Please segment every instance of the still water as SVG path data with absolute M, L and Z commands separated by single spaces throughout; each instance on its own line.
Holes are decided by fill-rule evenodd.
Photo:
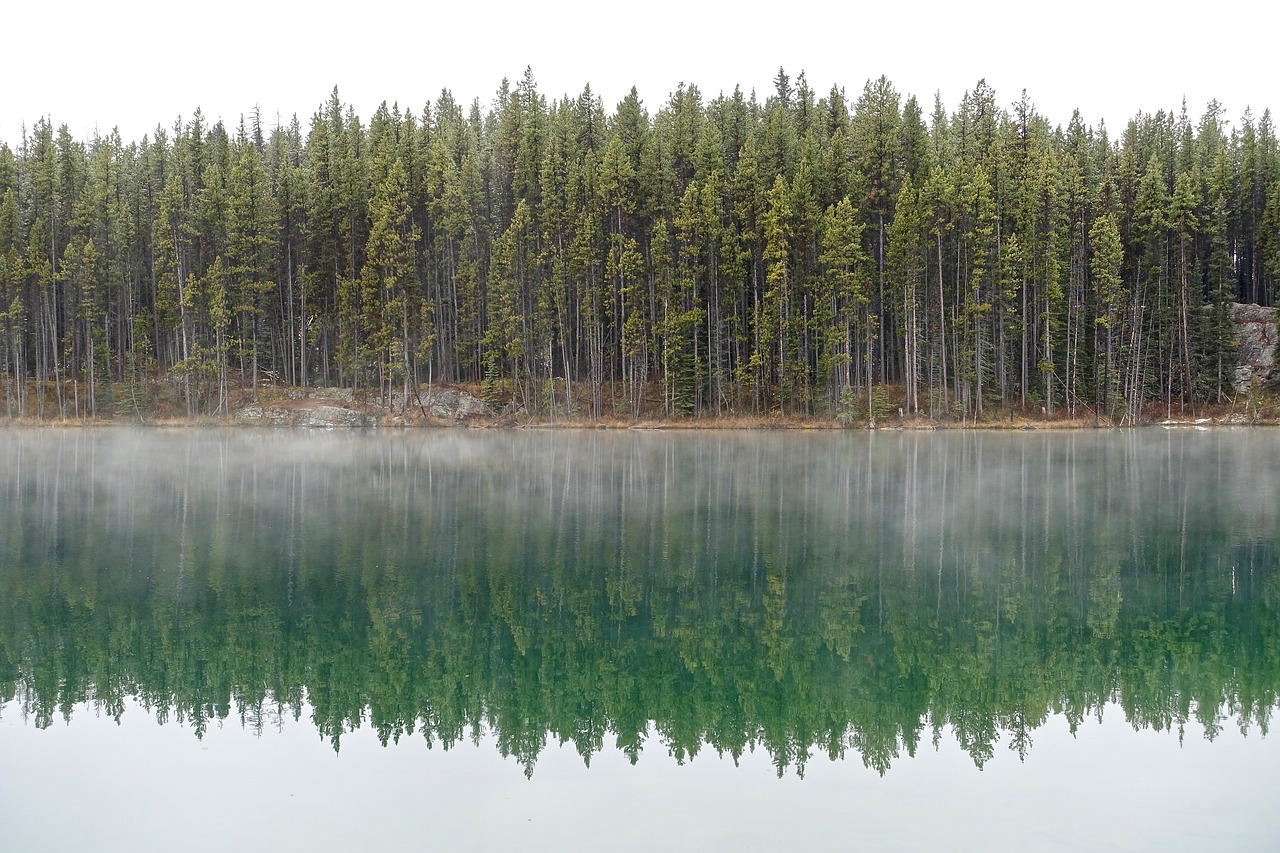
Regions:
M 7 849 L 460 849 L 1007 849 L 1272 849 L 1280 839 L 1280 747 L 1268 733 L 1280 686 L 1280 432 L 1239 430 L 983 434 L 962 433 L 336 432 L 31 430 L 0 432 L 0 813 Z

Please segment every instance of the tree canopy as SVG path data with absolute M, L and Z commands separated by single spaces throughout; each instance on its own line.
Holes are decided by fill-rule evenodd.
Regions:
M 1270 112 L 1229 123 L 1214 101 L 1197 121 L 1187 110 L 1137 114 L 1116 136 L 1073 115 L 1064 127 L 1039 114 L 1025 93 L 1007 105 L 981 80 L 950 110 L 937 99 L 929 111 L 882 76 L 851 95 L 838 85 L 824 95 L 779 69 L 773 93 L 707 96 L 685 84 L 651 108 L 635 89 L 609 112 L 588 85 L 578 96 L 548 99 L 529 70 L 515 85 L 504 80 L 491 103 L 459 104 L 447 89 L 417 112 L 383 103 L 366 122 L 334 92 L 310 119 L 267 128 L 256 113 L 231 129 L 196 112 L 135 142 L 108 133 L 83 142 L 40 118 L 14 149 L 0 143 L 0 369 L 7 415 L 83 415 L 143 405 L 150 389 L 170 387 L 189 413 L 225 411 L 230 388 L 251 391 L 263 377 L 290 385 L 339 384 L 386 396 L 428 382 L 474 382 L 532 412 L 602 414 L 836 413 L 842 396 L 869 404 L 876 386 L 899 387 L 907 412 L 954 418 L 1019 407 L 1132 420 L 1150 403 L 1186 408 L 1232 393 L 1232 301 L 1273 305 L 1280 268 L 1280 155 Z

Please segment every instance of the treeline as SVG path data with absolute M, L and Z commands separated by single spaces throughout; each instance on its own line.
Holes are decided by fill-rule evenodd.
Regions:
M 383 104 L 365 124 L 335 91 L 305 127 L 296 119 L 269 130 L 257 114 L 231 128 L 195 115 L 129 144 L 115 133 L 83 142 L 41 118 L 14 150 L 0 143 L 0 358 L 8 415 L 95 415 L 170 388 L 190 413 L 226 411 L 232 389 L 255 389 L 263 381 L 408 393 L 424 383 L 481 383 L 487 398 L 538 412 L 608 415 L 761 413 L 874 416 L 890 404 L 931 417 L 972 417 L 1019 407 L 1134 422 L 1149 404 L 1185 408 L 1233 394 L 1233 301 L 1272 304 L 1280 271 L 1280 156 L 1270 112 L 1230 124 L 1216 101 L 1195 121 L 1183 110 L 1135 116 L 1116 139 L 1074 115 L 1065 127 L 1052 125 L 1024 95 L 1008 107 L 981 81 L 952 110 L 902 97 L 885 77 L 868 82 L 855 100 L 836 86 L 824 96 L 780 70 L 765 101 L 738 91 L 706 100 L 695 86 L 681 86 L 651 114 L 634 89 L 610 114 L 588 86 L 577 98 L 547 99 L 528 70 L 514 87 L 504 81 L 490 107 L 459 104 L 447 90 L 419 113 Z

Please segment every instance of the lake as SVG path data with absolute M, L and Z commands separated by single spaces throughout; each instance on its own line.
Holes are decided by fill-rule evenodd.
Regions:
M 1242 429 L 997 433 L 478 431 L 364 432 L 0 430 L 0 825 L 11 850 L 418 849 L 1271 849 L 1280 834 L 1280 747 L 1269 731 L 1280 685 L 1280 432 Z

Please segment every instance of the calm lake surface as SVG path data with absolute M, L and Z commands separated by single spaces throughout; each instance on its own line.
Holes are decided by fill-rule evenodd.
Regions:
M 0 431 L 0 845 L 12 850 L 393 849 L 1274 849 L 1280 836 L 1280 737 L 1269 736 L 1280 679 L 1280 432 L 1259 430 L 1036 433 L 845 433 L 70 431 Z

